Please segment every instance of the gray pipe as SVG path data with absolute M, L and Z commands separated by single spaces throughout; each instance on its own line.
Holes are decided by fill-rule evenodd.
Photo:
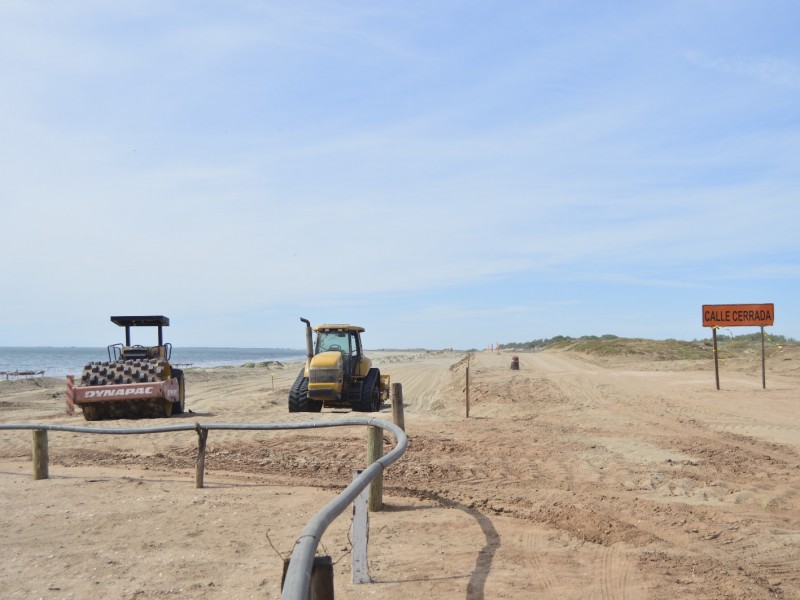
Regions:
M 327 422 L 315 422 L 317 426 L 330 426 L 334 424 L 349 425 L 358 425 L 363 424 L 379 427 L 392 433 L 396 440 L 396 447 L 380 459 L 368 466 L 343 492 L 314 515 L 303 530 L 295 545 L 286 574 L 281 600 L 307 600 L 315 552 L 322 536 L 331 522 L 350 506 L 361 491 L 367 487 L 373 478 L 398 459 L 405 451 L 408 445 L 408 439 L 404 431 L 396 425 L 377 419 L 354 418 Z

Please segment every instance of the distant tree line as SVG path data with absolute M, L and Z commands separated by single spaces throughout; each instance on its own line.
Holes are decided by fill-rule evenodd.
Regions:
M 767 332 L 765 332 L 766 339 L 778 344 L 798 344 L 797 340 L 793 338 Z M 756 342 L 760 342 L 761 336 L 761 332 L 757 332 L 755 333 L 734 336 L 727 338 L 736 341 L 741 341 L 745 342 L 749 341 Z
M 556 336 L 549 338 L 537 339 L 524 342 L 515 342 L 503 344 L 499 344 L 499 349 L 540 350 L 555 346 L 561 346 L 578 342 L 602 341 L 609 341 L 626 339 L 609 333 L 601 336 L 583 336 L 579 338 L 575 338 L 570 336 Z M 726 339 L 744 343 L 760 343 L 761 337 L 760 331 L 753 333 L 745 334 L 734 336 L 725 336 Z M 797 340 L 781 335 L 765 332 L 767 339 L 774 344 L 798 344 Z M 692 340 L 693 343 L 698 343 L 704 340 Z

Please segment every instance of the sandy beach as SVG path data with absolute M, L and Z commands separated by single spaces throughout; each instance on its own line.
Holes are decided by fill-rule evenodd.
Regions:
M 723 361 L 717 391 L 712 360 L 659 361 L 635 356 L 598 357 L 564 350 L 519 354 L 520 371 L 510 370 L 511 354 L 476 353 L 470 360 L 470 418 L 465 417 L 466 354 L 450 351 L 370 352 L 378 367 L 403 387 L 409 450 L 384 476 L 384 511 L 370 514 L 370 584 L 351 584 L 350 518 L 342 514 L 324 536 L 320 550 L 334 559 L 336 598 L 485 599 L 800 598 L 800 351 L 789 346 L 767 358 L 766 389 L 762 389 L 760 353 Z M 278 432 L 210 432 L 204 489 L 194 488 L 195 432 L 116 436 L 49 432 L 50 479 L 33 481 L 30 431 L 0 431 L 0 527 L 3 532 L 0 585 L 4 598 L 279 598 L 282 563 L 308 519 L 342 489 L 366 460 L 366 431 L 362 427 Z M 261 423 L 348 418 L 350 411 L 326 409 L 320 414 L 288 414 L 287 396 L 301 363 L 269 366 L 190 369 L 186 372 L 187 413 L 168 419 L 102 422 L 90 425 L 139 428 L 180 422 Z M 0 421 L 88 425 L 81 416 L 65 414 L 64 380 L 41 378 L 0 383 Z M 391 406 L 384 405 L 380 417 L 391 421 Z

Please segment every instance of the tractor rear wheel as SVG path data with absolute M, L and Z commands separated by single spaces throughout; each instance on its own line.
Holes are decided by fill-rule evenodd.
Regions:
M 358 401 L 352 403 L 352 410 L 360 412 L 375 412 L 380 411 L 381 407 L 380 392 L 380 374 L 379 369 L 371 368 L 366 377 L 361 384 L 361 393 Z
M 374 412 L 380 412 L 382 405 L 381 397 L 380 392 L 380 377 L 378 376 L 376 384 L 372 387 L 372 406 Z

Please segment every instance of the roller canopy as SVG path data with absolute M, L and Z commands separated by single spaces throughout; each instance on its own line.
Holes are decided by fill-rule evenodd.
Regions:
M 169 318 L 161 315 L 155 315 L 153 316 L 111 316 L 110 319 L 114 324 L 125 327 L 138 326 L 169 326 Z

